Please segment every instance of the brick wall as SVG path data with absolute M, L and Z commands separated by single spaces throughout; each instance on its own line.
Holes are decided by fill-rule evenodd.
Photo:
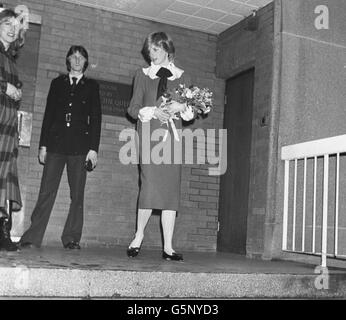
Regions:
M 17 67 L 21 80 L 24 84 L 23 89 L 23 96 L 20 110 L 32 113 L 34 108 L 36 75 L 38 64 L 38 54 L 40 34 L 41 29 L 40 25 L 31 24 L 29 30 L 26 35 L 26 45 L 21 49 L 19 57 L 17 61 Z M 23 222 L 25 214 L 28 183 L 30 183 L 31 179 L 29 174 L 30 166 L 30 156 L 31 150 L 27 147 L 20 147 L 20 151 L 18 159 L 18 170 L 20 178 L 20 183 L 22 199 L 24 206 L 22 210 L 14 215 L 14 220 L 12 234 L 17 235 L 22 235 L 24 226 Z
M 27 171 L 21 170 L 21 185 L 25 204 L 23 228 L 27 228 L 31 214 L 37 198 L 42 171 L 42 167 L 37 160 L 38 144 L 46 98 L 51 80 L 65 70 L 65 55 L 71 44 L 83 44 L 89 52 L 90 66 L 87 75 L 92 78 L 131 84 L 135 70 L 145 64 L 140 52 L 145 37 L 151 32 L 161 30 L 168 32 L 174 40 L 177 54 L 176 64 L 184 69 L 190 75 L 194 85 L 207 86 L 215 92 L 215 109 L 207 119 L 195 121 L 191 128 L 222 128 L 224 81 L 215 77 L 217 37 L 203 33 L 96 9 L 54 0 L 15 1 L 4 1 L 4 6 L 27 5 L 30 11 L 41 16 L 42 20 L 33 108 L 33 129 L 30 149 L 20 149 L 20 158 L 28 163 Z M 136 165 L 125 166 L 120 163 L 118 153 L 124 142 L 120 142 L 118 138 L 121 130 L 134 126 L 125 118 L 110 116 L 103 116 L 98 168 L 88 175 L 85 199 L 85 221 L 82 242 L 88 245 L 127 245 L 132 238 L 135 230 L 136 206 L 138 191 L 138 174 Z M 184 165 L 181 190 L 182 206 L 177 219 L 174 239 L 176 248 L 187 250 L 215 250 L 218 208 L 219 178 L 208 176 L 207 165 Z M 69 205 L 69 191 L 65 174 L 64 174 L 43 243 L 50 244 L 59 242 Z M 161 235 L 158 216 L 153 216 L 147 227 L 144 246 L 161 248 Z
M 222 33 L 219 40 L 217 50 L 217 76 L 226 79 L 230 78 L 241 72 L 255 67 L 255 75 L 253 109 L 251 155 L 249 199 L 247 225 L 247 242 L 246 251 L 249 256 L 262 255 L 264 250 L 265 230 L 265 222 L 267 211 L 266 205 L 267 197 L 268 156 L 269 150 L 269 128 L 268 124 L 270 120 L 272 79 L 273 42 L 274 4 L 272 3 L 257 11 L 258 23 L 257 30 L 250 31 L 253 22 L 252 18 L 248 18 Z

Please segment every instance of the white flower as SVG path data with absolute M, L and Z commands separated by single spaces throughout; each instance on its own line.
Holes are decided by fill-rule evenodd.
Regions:
M 204 114 L 208 113 L 212 110 L 210 109 L 212 108 L 208 107 L 204 110 Z
M 185 97 L 189 99 L 193 98 L 193 95 L 191 90 L 187 90 L 185 96 L 187 96 Z

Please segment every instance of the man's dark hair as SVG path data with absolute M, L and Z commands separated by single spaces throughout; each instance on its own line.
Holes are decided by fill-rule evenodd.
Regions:
M 66 62 L 67 70 L 70 71 L 71 69 L 71 65 L 69 59 L 70 56 L 77 52 L 79 52 L 86 60 L 83 69 L 83 74 L 87 68 L 89 64 L 88 59 L 88 53 L 86 49 L 83 46 L 79 45 L 72 45 L 68 51 L 66 57 Z

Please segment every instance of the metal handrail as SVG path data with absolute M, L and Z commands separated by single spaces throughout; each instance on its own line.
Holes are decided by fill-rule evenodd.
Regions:
M 333 256 L 338 256 L 338 241 L 339 219 L 339 195 L 340 181 L 339 177 L 340 167 L 340 153 L 346 153 L 346 134 L 333 137 L 320 139 L 286 146 L 282 147 L 281 154 L 281 159 L 285 162 L 284 169 L 284 194 L 283 217 L 282 250 L 297 252 L 296 247 L 296 239 L 297 209 L 297 187 L 298 161 L 303 161 L 304 170 L 303 173 L 303 187 L 302 234 L 301 253 L 311 253 L 321 255 L 321 266 L 326 268 L 327 260 L 327 256 L 330 256 L 327 251 L 328 233 L 328 213 L 330 156 L 336 154 L 335 202 L 334 245 L 334 252 Z M 313 159 L 313 190 L 312 213 L 312 253 L 305 249 L 306 245 L 306 236 L 305 232 L 306 224 L 307 170 L 308 165 L 307 163 L 308 159 Z M 323 178 L 322 219 L 322 225 L 321 252 L 316 252 L 316 218 L 317 207 L 316 203 L 317 191 L 316 183 L 317 179 L 317 157 L 323 157 Z M 294 162 L 293 190 L 293 204 L 292 217 L 289 212 L 290 162 Z M 288 217 L 292 218 L 292 246 L 291 251 L 288 247 Z

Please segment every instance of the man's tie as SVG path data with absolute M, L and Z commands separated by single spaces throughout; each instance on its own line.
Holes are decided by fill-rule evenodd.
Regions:
M 76 77 L 72 77 L 72 81 L 73 81 L 71 90 L 74 91 L 76 87 L 77 83 L 77 78 Z
M 168 78 L 172 76 L 172 74 L 167 68 L 161 67 L 156 74 L 160 79 L 157 90 L 157 99 L 164 94 L 167 89 L 167 78 Z

